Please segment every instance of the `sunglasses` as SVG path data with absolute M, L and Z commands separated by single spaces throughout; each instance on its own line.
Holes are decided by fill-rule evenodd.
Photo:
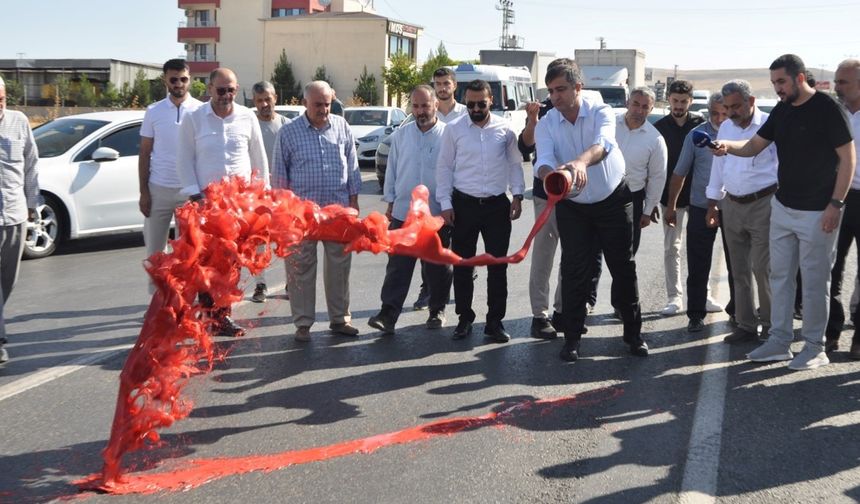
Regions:
M 170 77 L 168 81 L 172 84 L 176 84 L 178 82 L 186 83 L 189 81 L 189 77 Z
M 219 96 L 223 96 L 228 93 L 233 94 L 235 94 L 237 90 L 233 87 L 219 87 L 215 89 L 217 90 L 216 91 Z
M 465 104 L 468 109 L 472 109 L 477 108 L 482 110 L 488 107 L 488 103 L 485 99 L 481 101 L 470 101 Z

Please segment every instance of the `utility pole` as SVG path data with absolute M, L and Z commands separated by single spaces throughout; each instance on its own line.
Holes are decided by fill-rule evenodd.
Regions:
M 599 42 L 599 49 L 604 51 L 607 47 L 606 41 L 604 37 L 600 36 L 595 39 Z
M 496 9 L 502 12 L 502 34 L 499 40 L 499 46 L 502 50 L 521 49 L 524 43 L 524 39 L 510 33 L 510 28 L 514 23 L 515 16 L 513 8 L 513 0 L 499 0 Z

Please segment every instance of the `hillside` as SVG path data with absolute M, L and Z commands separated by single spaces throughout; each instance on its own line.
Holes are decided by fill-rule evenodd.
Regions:
M 763 98 L 776 98 L 769 77 L 769 70 L 764 68 L 746 69 L 695 70 L 678 70 L 678 78 L 692 81 L 695 89 L 707 89 L 713 91 L 718 91 L 726 81 L 733 79 L 743 79 L 750 82 L 754 95 Z M 658 81 L 666 82 L 666 77 L 674 73 L 674 69 L 649 68 L 645 71 L 652 71 L 652 81 L 648 81 L 648 85 L 652 85 Z M 810 68 L 817 80 L 833 80 L 833 71 Z

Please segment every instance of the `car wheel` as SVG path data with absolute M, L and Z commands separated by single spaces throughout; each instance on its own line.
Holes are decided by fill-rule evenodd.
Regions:
M 46 196 L 43 204 L 38 206 L 36 210 L 37 215 L 35 222 L 28 221 L 26 227 L 26 234 L 23 254 L 24 258 L 33 259 L 47 257 L 54 253 L 62 235 L 61 209 L 55 198 Z

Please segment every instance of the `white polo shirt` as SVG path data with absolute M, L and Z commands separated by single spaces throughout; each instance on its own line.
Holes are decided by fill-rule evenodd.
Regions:
M 188 95 L 178 107 L 171 102 L 169 97 L 152 104 L 147 107 L 140 131 L 142 137 L 153 139 L 153 147 L 150 159 L 150 173 L 149 182 L 160 186 L 172 188 L 181 188 L 181 183 L 176 168 L 176 158 L 177 154 L 179 125 L 186 114 L 192 112 L 202 105 L 200 101 Z
M 616 140 L 625 162 L 626 178 L 630 191 L 634 192 L 645 189 L 644 212 L 649 215 L 659 202 L 665 185 L 667 165 L 667 149 L 665 141 L 659 131 L 650 123 L 646 120 L 640 127 L 630 130 L 627 125 L 624 114 L 618 114 L 616 120 Z

